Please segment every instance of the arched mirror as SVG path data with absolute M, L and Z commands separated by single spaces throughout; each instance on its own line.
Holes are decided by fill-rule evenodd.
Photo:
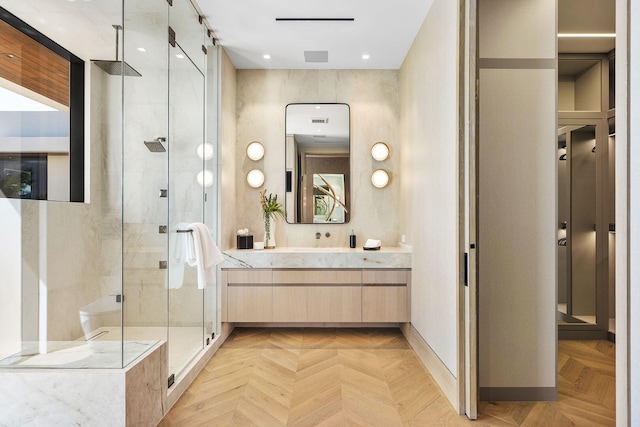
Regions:
M 286 108 L 286 196 L 285 201 L 287 223 L 332 223 L 339 224 L 349 222 L 351 209 L 350 202 L 350 113 L 348 104 L 289 104 Z

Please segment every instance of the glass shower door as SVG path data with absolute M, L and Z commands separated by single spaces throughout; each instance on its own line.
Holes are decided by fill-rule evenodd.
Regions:
M 168 89 L 166 27 L 168 16 L 168 5 L 161 2 L 147 2 L 143 0 L 128 0 L 122 3 L 123 8 L 121 50 L 120 57 L 141 75 L 119 77 L 123 82 L 119 92 L 122 96 L 122 112 L 118 106 L 111 114 L 115 117 L 119 113 L 122 117 L 122 150 L 118 152 L 111 139 L 115 141 L 116 129 L 109 129 L 110 140 L 105 152 L 109 174 L 105 176 L 104 189 L 108 190 L 109 206 L 122 202 L 122 213 L 120 226 L 122 251 L 122 278 L 123 310 L 122 335 L 125 345 L 132 345 L 141 340 L 157 341 L 166 340 L 167 308 L 166 271 L 163 264 L 167 258 L 167 236 L 163 231 L 168 216 L 167 187 L 168 160 L 167 145 Z M 111 169 L 122 172 L 122 193 L 113 190 L 118 178 L 112 175 Z M 114 214 L 111 210 L 103 210 L 103 221 L 109 220 Z M 112 90 L 102 96 L 105 102 L 117 94 Z M 104 241 L 103 245 L 108 251 L 114 243 Z M 111 266 L 108 271 L 117 272 Z
M 169 263 L 168 267 L 169 321 L 168 343 L 169 349 L 169 374 L 179 375 L 184 366 L 204 348 L 203 322 L 204 318 L 204 291 L 197 281 L 196 268 L 184 263 L 184 245 L 189 224 L 204 221 L 204 192 L 202 181 L 203 159 L 198 156 L 197 149 L 204 141 L 204 75 L 194 64 L 186 52 L 176 43 L 169 51 L 169 234 Z

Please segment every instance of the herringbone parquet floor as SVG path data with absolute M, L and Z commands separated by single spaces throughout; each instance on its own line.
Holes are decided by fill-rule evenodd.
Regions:
M 456 413 L 399 331 L 394 329 L 274 329 L 237 328 L 159 425 L 163 427 L 174 426 L 460 426 L 615 426 L 615 345 L 605 341 L 559 341 L 559 402 L 481 402 L 479 420 L 471 422 Z

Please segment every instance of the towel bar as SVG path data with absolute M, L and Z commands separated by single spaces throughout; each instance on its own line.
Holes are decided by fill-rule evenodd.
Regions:
M 191 233 L 194 231 L 190 229 L 187 230 L 176 230 L 177 233 Z

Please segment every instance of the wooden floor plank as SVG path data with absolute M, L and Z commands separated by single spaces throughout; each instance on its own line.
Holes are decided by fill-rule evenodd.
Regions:
M 236 328 L 192 384 L 160 423 L 160 427 L 181 426 L 399 426 L 501 426 L 615 426 L 615 345 L 605 341 L 559 341 L 558 376 L 559 398 L 557 402 L 480 402 L 478 420 L 471 422 L 464 416 L 458 415 L 399 331 L 391 328 L 358 329 L 354 328 Z

